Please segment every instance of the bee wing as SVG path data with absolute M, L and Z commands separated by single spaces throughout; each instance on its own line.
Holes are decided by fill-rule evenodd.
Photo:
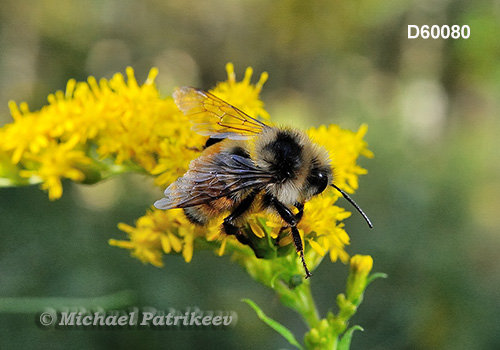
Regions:
M 263 188 L 271 179 L 271 175 L 256 166 L 250 159 L 237 155 L 226 153 L 212 153 L 214 154 L 203 155 L 193 160 L 190 164 L 189 169 L 184 176 L 178 179 L 167 188 L 164 193 L 165 197 L 155 202 L 154 206 L 159 209 L 184 208 L 207 203 L 220 198 L 228 196 L 239 191 L 258 188 Z
M 179 109 L 188 117 L 193 124 L 193 130 L 202 135 L 216 138 L 245 139 L 253 136 L 269 126 L 267 125 L 247 115 L 247 114 L 210 93 L 205 91 L 189 87 L 180 87 L 173 94 L 174 100 Z

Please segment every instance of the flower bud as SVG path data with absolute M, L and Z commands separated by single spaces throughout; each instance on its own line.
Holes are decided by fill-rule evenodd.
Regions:
M 373 264 L 373 260 L 371 256 L 365 255 L 354 255 L 350 260 L 350 272 L 347 283 L 346 292 L 347 300 L 354 304 L 356 307 L 361 302 L 363 294 L 368 282 L 368 276 L 371 271 Z

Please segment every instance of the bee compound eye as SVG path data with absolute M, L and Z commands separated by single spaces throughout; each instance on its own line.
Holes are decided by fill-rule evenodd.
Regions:
M 313 184 L 317 189 L 315 193 L 315 195 L 322 193 L 326 188 L 328 185 L 328 177 L 325 173 L 320 171 L 314 177 Z

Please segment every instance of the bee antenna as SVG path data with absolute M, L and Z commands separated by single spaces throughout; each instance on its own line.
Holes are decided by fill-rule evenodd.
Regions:
M 370 228 L 373 228 L 373 225 L 368 217 L 363 211 L 347 193 L 335 185 L 335 184 L 331 184 L 332 188 L 333 187 L 342 194 L 345 199 L 354 206 L 357 210 L 363 217 L 367 223 Z

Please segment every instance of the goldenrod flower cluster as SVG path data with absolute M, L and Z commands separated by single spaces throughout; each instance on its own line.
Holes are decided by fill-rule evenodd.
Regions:
M 192 148 L 202 142 L 202 138 L 192 134 L 186 126 L 180 121 L 182 117 L 171 98 L 163 99 L 153 83 L 158 71 L 152 68 L 144 85 L 138 85 L 132 68 L 127 68 L 127 82 L 121 74 L 117 74 L 109 81 L 102 79 L 99 83 L 91 76 L 87 82 L 78 83 L 73 80 L 69 80 L 65 92 L 60 91 L 48 97 L 49 104 L 37 112 L 30 112 L 26 104 L 22 103 L 19 107 L 12 101 L 9 105 L 14 122 L 0 128 L 0 151 L 9 155 L 13 164 L 19 169 L 19 183 L 23 178 L 32 183 L 40 182 L 43 189 L 48 190 L 50 199 L 59 199 L 62 194 L 61 179 L 67 178 L 74 181 L 92 183 L 117 172 L 133 170 L 142 170 L 150 174 L 157 175 L 157 183 L 162 186 L 176 179 L 189 163 L 189 159 L 197 154 Z M 169 159 L 168 167 L 163 166 L 165 159 Z
M 118 173 L 129 171 L 143 172 L 155 178 L 155 184 L 163 189 L 185 173 L 191 160 L 199 156 L 206 139 L 192 131 L 187 120 L 177 108 L 170 97 L 162 98 L 154 83 L 158 71 L 152 68 L 145 83 L 137 84 L 132 67 L 126 70 L 127 80 L 119 73 L 111 79 L 98 81 L 91 76 L 86 83 L 69 80 L 65 92 L 59 91 L 48 97 L 48 104 L 39 111 L 31 112 L 25 103 L 18 105 L 13 102 L 9 105 L 14 121 L 0 128 L 0 186 L 40 183 L 51 199 L 60 198 L 63 192 L 61 179 L 68 179 L 81 183 L 94 183 Z M 233 237 L 224 237 L 220 232 L 220 221 L 215 221 L 207 227 L 196 227 L 187 221 L 180 209 L 164 211 L 151 209 L 132 226 L 121 223 L 118 227 L 129 235 L 126 241 L 110 240 L 110 244 L 131 250 L 133 256 L 146 263 L 163 267 L 163 254 L 178 253 L 189 263 L 196 248 L 212 247 L 221 255 L 229 244 L 233 250 L 241 246 Z M 305 204 L 304 215 L 298 227 L 305 241 L 320 256 L 329 255 L 332 261 L 339 259 L 345 262 L 350 258 L 344 247 L 349 244 L 349 237 L 343 228 L 342 220 L 351 214 L 334 204 L 339 196 L 332 188 Z M 335 125 L 309 129 L 310 137 L 329 151 L 337 186 L 351 193 L 358 188 L 358 176 L 367 172 L 356 163 L 359 156 L 372 157 L 363 138 L 367 130 L 364 125 L 356 132 L 344 130 Z M 233 64 L 227 64 L 228 80 L 218 84 L 211 92 L 252 116 L 269 117 L 259 96 L 268 74 L 262 74 L 257 84 L 251 84 L 252 69 L 248 68 L 242 81 L 236 81 Z M 267 234 L 276 239 L 281 224 L 274 217 L 261 212 L 249 216 L 248 225 L 257 238 Z M 292 243 L 285 239 L 280 245 Z

